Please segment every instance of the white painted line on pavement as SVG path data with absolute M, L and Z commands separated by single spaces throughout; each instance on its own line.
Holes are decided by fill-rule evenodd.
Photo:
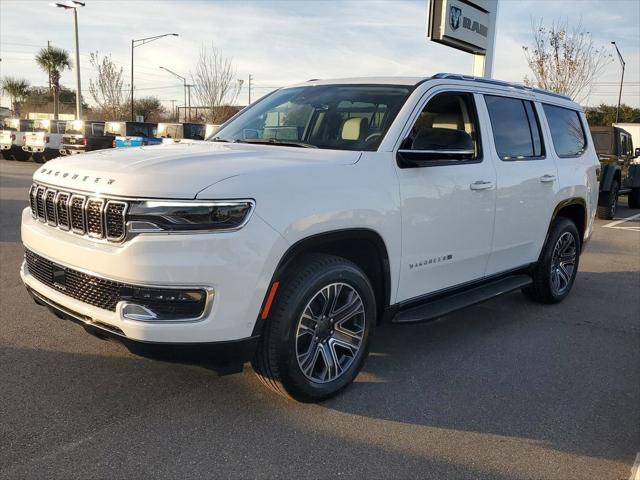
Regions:
M 625 230 L 636 231 L 640 231 L 640 226 L 617 226 L 624 223 L 630 221 L 637 219 L 640 219 L 640 214 L 636 214 L 629 217 L 609 223 L 603 226 L 603 228 L 609 228 Z
M 631 475 L 628 480 L 640 480 L 640 451 L 636 456 L 635 461 L 631 469 Z

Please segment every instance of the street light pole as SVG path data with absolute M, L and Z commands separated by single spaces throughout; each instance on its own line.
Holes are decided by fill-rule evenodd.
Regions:
M 189 101 L 188 99 L 189 117 L 189 122 L 191 119 L 191 104 L 190 100 L 191 96 L 191 92 L 190 88 L 194 85 L 187 85 L 186 78 L 165 67 L 161 66 L 159 68 L 164 70 L 178 78 L 183 81 L 184 91 L 184 101 L 185 109 L 187 106 L 187 90 L 188 88 L 188 93 Z M 185 120 L 187 120 L 187 116 L 185 112 Z
M 617 46 L 615 40 L 610 43 L 613 44 L 615 48 L 620 61 L 622 66 L 622 69 L 620 85 L 618 102 L 616 112 L 616 124 L 619 120 L 619 113 L 621 102 L 621 97 L 623 85 L 624 76 L 625 68 L 626 64 Z
M 81 82 L 80 64 L 79 45 L 77 9 L 85 6 L 85 3 L 77 0 L 72 0 L 65 2 L 57 2 L 50 5 L 65 9 L 72 9 L 74 14 L 74 28 L 75 50 L 76 76 L 76 119 L 82 119 Z
M 180 36 L 176 33 L 168 33 L 164 34 L 140 39 L 132 39 L 131 42 L 131 121 L 135 121 L 134 110 L 134 48 L 138 47 L 164 37 L 169 36 Z

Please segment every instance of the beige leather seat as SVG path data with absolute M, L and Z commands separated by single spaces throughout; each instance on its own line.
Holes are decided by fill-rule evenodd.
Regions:
M 359 118 L 350 118 L 344 121 L 341 131 L 341 140 L 356 141 L 363 139 L 361 138 L 366 138 L 368 131 L 368 119 L 363 117 Z

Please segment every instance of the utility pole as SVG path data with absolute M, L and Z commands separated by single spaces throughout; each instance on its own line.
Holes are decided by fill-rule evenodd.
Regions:
M 248 104 L 251 104 L 251 83 L 253 78 L 252 74 L 249 74 L 248 79 Z
M 190 123 L 191 121 L 191 88 L 195 86 L 196 85 L 193 85 L 187 84 L 186 87 L 188 90 L 188 119 Z
M 625 69 L 626 64 L 617 46 L 615 40 L 610 43 L 613 44 L 615 48 L 620 61 L 622 66 L 622 69 L 620 85 L 618 102 L 616 112 L 616 124 L 619 120 L 619 113 L 621 102 L 621 97 L 623 86 L 624 75 Z
M 176 113 L 175 104 L 176 100 L 172 100 L 174 99 L 170 100 L 172 104 L 171 110 L 172 114 L 172 115 L 175 119 L 177 117 Z

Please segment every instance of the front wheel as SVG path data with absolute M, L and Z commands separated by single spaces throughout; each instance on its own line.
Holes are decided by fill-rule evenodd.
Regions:
M 321 254 L 314 254 L 302 258 L 283 279 L 253 362 L 254 370 L 264 384 L 278 393 L 304 402 L 316 402 L 331 397 L 350 384 L 359 372 L 366 358 L 370 339 L 376 323 L 376 305 L 372 287 L 364 272 L 355 264 L 343 258 Z
M 533 283 L 529 286 L 523 289 L 523 293 L 534 301 L 547 304 L 560 302 L 567 296 L 572 288 L 578 270 L 581 241 L 579 233 L 575 225 L 571 220 L 562 217 L 555 220 L 539 260 L 531 272 Z

